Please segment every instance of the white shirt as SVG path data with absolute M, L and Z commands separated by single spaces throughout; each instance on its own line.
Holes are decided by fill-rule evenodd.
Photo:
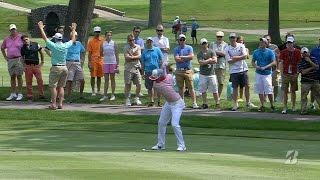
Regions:
M 170 48 L 169 39 L 166 37 L 162 35 L 160 38 L 157 36 L 156 36 L 152 38 L 153 44 L 155 47 L 159 47 L 160 49 L 163 48 Z M 163 64 L 167 65 L 169 62 L 169 58 L 168 53 L 162 51 L 163 55 L 163 60 L 162 58 Z
M 104 41 L 103 44 L 103 52 L 104 60 L 104 64 L 117 64 L 115 53 L 115 44 L 113 40 L 108 41 L 110 42 Z
M 234 47 L 230 45 L 227 46 L 224 51 L 225 51 L 226 57 L 225 55 L 227 62 L 228 62 L 232 60 L 232 57 L 236 56 L 240 56 L 247 55 L 247 53 L 246 49 L 244 45 L 240 43 L 236 43 L 236 47 Z M 245 60 L 241 60 L 233 63 L 229 63 L 229 68 L 230 74 L 243 72 L 248 70 L 248 68 L 247 64 Z

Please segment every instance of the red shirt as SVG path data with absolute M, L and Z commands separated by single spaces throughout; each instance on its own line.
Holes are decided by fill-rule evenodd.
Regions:
M 285 49 L 280 52 L 280 55 L 279 59 L 282 60 L 283 64 L 283 73 L 285 74 L 289 74 L 294 75 L 298 73 L 298 64 L 301 60 L 301 55 L 300 50 L 295 48 L 294 51 L 290 51 L 287 49 Z

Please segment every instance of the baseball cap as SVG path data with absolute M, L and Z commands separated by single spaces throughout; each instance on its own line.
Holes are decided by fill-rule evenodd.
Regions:
M 218 31 L 217 33 L 216 31 L 216 36 L 224 36 L 224 33 L 222 31 Z
M 101 27 L 97 26 L 95 27 L 94 27 L 93 31 L 96 32 L 101 32 Z
M 54 36 L 55 39 L 62 40 L 63 35 L 60 33 L 56 33 Z
M 10 24 L 9 26 L 9 30 L 16 29 L 17 29 L 16 25 L 14 24 Z
M 153 41 L 152 37 L 148 37 L 146 40 L 147 42 L 149 40 Z
M 175 19 L 180 19 L 179 16 L 176 16 Z
M 303 47 L 301 50 L 301 53 L 309 53 L 309 49 L 307 47 Z
M 186 36 L 184 34 L 180 34 L 179 36 L 179 40 L 181 38 L 185 38 L 186 40 Z
M 288 38 L 287 36 L 286 42 L 294 42 L 294 40 L 295 42 L 294 37 L 290 36 Z
M 265 38 L 260 38 L 260 41 L 265 42 L 267 44 L 268 44 L 268 40 Z
M 151 80 L 156 80 L 162 76 L 164 76 L 164 71 L 161 69 L 155 69 L 152 71 L 152 75 L 148 78 Z
M 205 43 L 208 43 L 207 39 L 203 38 L 200 40 L 200 43 L 201 45 Z
M 229 34 L 229 37 L 237 37 L 236 33 L 233 32 Z

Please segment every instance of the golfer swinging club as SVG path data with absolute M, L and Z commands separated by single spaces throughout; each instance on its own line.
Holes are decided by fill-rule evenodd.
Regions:
M 158 143 L 150 149 L 155 150 L 165 150 L 165 142 L 166 126 L 171 118 L 171 124 L 177 139 L 177 147 L 178 145 L 177 151 L 185 151 L 186 149 L 182 133 L 181 128 L 179 123 L 182 112 L 185 106 L 184 102 L 178 93 L 174 91 L 173 84 L 173 77 L 169 74 L 165 75 L 163 69 L 156 69 L 152 71 L 152 75 L 149 78 L 155 82 L 153 86 L 156 92 L 160 94 L 166 101 L 161 111 L 160 116 L 158 123 Z

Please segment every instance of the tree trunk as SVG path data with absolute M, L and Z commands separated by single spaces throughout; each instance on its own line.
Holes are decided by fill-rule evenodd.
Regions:
M 67 14 L 65 27 L 65 36 L 69 38 L 70 32 L 69 26 L 70 26 L 72 22 L 76 22 L 78 26 L 77 25 L 78 40 L 80 41 L 86 46 L 88 38 L 87 33 L 88 35 L 88 29 L 90 28 L 91 22 L 93 16 L 93 12 L 95 5 L 95 0 L 70 0 L 69 3 L 68 13 Z
M 160 0 L 150 0 L 149 11 L 149 18 L 148 27 L 156 27 L 157 25 L 162 23 L 162 1 Z
M 279 0 L 269 0 L 269 20 L 268 33 L 271 37 L 274 44 L 280 45 L 282 43 L 280 35 L 279 18 Z

